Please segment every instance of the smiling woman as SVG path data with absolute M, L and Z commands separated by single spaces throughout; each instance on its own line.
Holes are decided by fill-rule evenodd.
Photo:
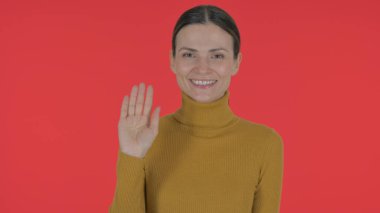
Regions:
M 281 136 L 271 127 L 244 119 L 234 114 L 229 105 L 229 87 L 232 76 L 237 74 L 242 57 L 240 50 L 240 34 L 233 19 L 223 10 L 213 5 L 199 5 L 184 12 L 177 22 L 174 29 L 170 54 L 170 66 L 176 77 L 182 96 L 182 107 L 173 113 L 159 118 L 159 106 L 150 117 L 153 95 L 153 87 L 149 85 L 144 103 L 145 83 L 140 83 L 139 87 L 133 86 L 130 97 L 124 96 L 118 128 L 119 138 L 119 147 L 117 169 L 117 182 L 113 201 L 109 208 L 109 212 L 158 213 L 185 213 L 208 212 L 229 213 L 233 212 L 246 213 L 279 213 L 283 173 L 283 142 Z

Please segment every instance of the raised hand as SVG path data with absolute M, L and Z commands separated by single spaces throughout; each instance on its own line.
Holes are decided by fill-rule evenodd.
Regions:
M 124 96 L 121 109 L 120 119 L 118 125 L 118 133 L 120 150 L 124 153 L 136 157 L 143 158 L 151 146 L 158 133 L 160 107 L 156 107 L 152 116 L 150 117 L 153 99 L 153 88 L 150 84 L 147 88 L 147 91 L 145 103 L 144 102 L 145 83 L 140 83 L 139 87 L 133 85 L 130 97 Z

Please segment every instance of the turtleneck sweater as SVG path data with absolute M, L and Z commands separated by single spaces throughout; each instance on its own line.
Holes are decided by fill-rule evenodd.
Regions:
M 173 113 L 161 117 L 159 121 L 159 132 L 145 156 L 140 158 L 123 153 L 119 148 L 116 168 L 116 185 L 113 200 L 109 207 L 109 212 L 114 213 L 233 213 L 278 213 L 280 209 L 283 173 L 283 139 L 276 130 L 268 126 L 244 119 L 234 114 L 229 105 L 230 93 L 227 89 L 222 97 L 212 102 L 206 103 L 197 102 L 181 90 L 182 103 L 181 107 Z

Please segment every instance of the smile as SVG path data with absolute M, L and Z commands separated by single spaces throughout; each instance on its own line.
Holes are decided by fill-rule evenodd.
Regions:
M 198 80 L 190 79 L 190 81 L 192 84 L 193 85 L 197 87 L 198 88 L 208 88 L 213 86 L 217 81 L 218 80 Z

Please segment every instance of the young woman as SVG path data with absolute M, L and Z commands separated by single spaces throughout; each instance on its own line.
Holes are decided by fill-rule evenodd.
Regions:
M 159 118 L 159 107 L 156 108 L 151 116 L 153 89 L 151 85 L 147 86 L 146 99 L 144 103 L 145 83 L 133 86 L 130 96 L 125 96 L 122 104 L 120 120 L 118 127 L 120 148 L 118 154 L 116 191 L 112 203 L 109 207 L 109 212 L 142 213 L 207 213 L 211 212 L 226 213 L 279 213 L 282 187 L 283 169 L 283 142 L 281 137 L 273 128 L 244 119 L 234 114 L 229 107 L 229 88 L 231 77 L 237 73 L 242 57 L 240 50 L 240 35 L 234 20 L 223 10 L 213 5 L 200 5 L 185 11 L 180 17 L 175 26 L 172 39 L 172 48 L 170 55 L 171 68 L 175 75 L 182 95 L 182 107 L 173 113 Z

